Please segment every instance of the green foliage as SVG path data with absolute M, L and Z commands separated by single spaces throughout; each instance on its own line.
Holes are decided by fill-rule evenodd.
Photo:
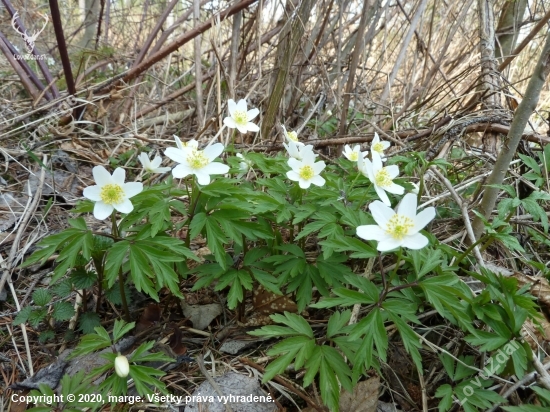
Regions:
M 528 345 L 521 343 L 521 327 L 527 319 L 537 322 L 538 316 L 533 298 L 511 278 L 506 278 L 483 269 L 478 272 L 466 272 L 463 260 L 471 257 L 428 235 L 429 245 L 419 250 L 397 249 L 379 254 L 376 241 L 364 241 L 357 237 L 357 226 L 376 224 L 367 206 L 379 197 L 373 185 L 350 160 L 340 159 L 330 163 L 322 173 L 326 184 L 303 189 L 285 176 L 289 169 L 286 157 L 249 153 L 245 157 L 254 167 L 252 180 L 244 180 L 237 157 L 228 158 L 233 167 L 227 176 L 218 176 L 209 184 L 201 187 L 192 176 L 175 185 L 171 177 L 131 198 L 134 209 L 120 217 L 114 212 L 109 233 L 94 233 L 83 218 L 69 220 L 71 227 L 39 242 L 39 249 L 23 264 L 24 268 L 56 256 L 51 288 L 33 291 L 34 306 L 23 307 L 13 323 L 27 322 L 34 327 L 51 320 L 64 321 L 74 316 L 74 306 L 68 299 L 77 291 L 102 290 L 102 298 L 126 308 L 134 289 L 159 302 L 160 291 L 182 298 L 180 281 L 189 276 L 195 276 L 194 291 L 211 286 L 226 297 L 229 309 L 243 310 L 247 294 L 261 286 L 272 293 L 290 295 L 299 310 L 331 311 L 326 328 L 313 329 L 304 316 L 288 312 L 270 315 L 276 325 L 265 326 L 250 334 L 280 339 L 266 353 L 276 358 L 266 367 L 264 382 L 285 371 L 292 362 L 295 370 L 304 369 L 303 386 L 317 384 L 324 404 L 332 411 L 338 411 L 341 387 L 351 392 L 355 384 L 373 368 L 379 372 L 390 356 L 390 345 L 397 341 L 406 350 L 418 375 L 428 370 L 421 351 L 428 346 L 437 353 L 448 378 L 436 391 L 440 411 L 448 411 L 458 399 L 465 411 L 484 410 L 503 400 L 491 387 L 495 377 L 524 376 L 531 368 L 533 354 Z M 512 185 L 500 185 L 504 195 L 498 205 L 498 214 L 490 221 L 484 219 L 486 234 L 480 241 L 482 248 L 496 240 L 514 253 L 526 254 L 508 221 L 520 207 L 541 224 L 544 232 L 528 232 L 539 243 L 549 246 L 546 204 L 550 195 L 540 190 L 521 200 Z M 100 324 L 100 314 L 88 312 L 79 315 L 79 330 L 85 334 L 72 356 L 94 353 L 111 347 L 135 326 L 116 320 L 111 336 Z M 426 188 L 423 180 L 429 167 L 436 166 L 455 184 L 466 176 L 443 159 L 427 161 L 425 153 L 409 153 L 405 156 L 394 156 L 386 163 L 398 166 L 403 176 L 395 181 L 410 190 L 410 181 L 419 181 L 421 196 Z M 160 379 L 163 373 L 144 364 L 153 361 L 170 361 L 162 354 L 151 354 L 152 342 L 141 344 L 130 357 L 130 376 L 140 394 L 167 391 Z M 455 331 L 465 352 L 455 356 L 435 345 L 422 323 L 436 319 Z M 127 394 L 127 380 L 111 372 L 117 355 L 108 350 L 100 355 L 109 361 L 90 375 L 110 374 L 97 390 L 102 393 Z M 545 148 L 539 161 L 521 157 L 533 172 L 524 176 L 540 188 L 544 184 L 550 162 L 550 149 Z M 333 116 L 323 123 L 313 120 L 308 123 L 320 136 L 333 134 L 338 122 Z M 450 200 L 438 212 L 439 216 L 459 217 L 461 209 Z M 462 279 L 468 274 L 484 285 L 476 295 Z M 193 243 L 207 244 L 210 254 L 199 259 L 191 249 Z M 137 149 L 111 161 L 114 166 L 133 161 Z M 90 213 L 95 206 L 91 201 L 78 204 L 76 213 Z M 535 389 L 543 405 L 548 406 L 549 393 Z M 534 267 L 548 275 L 547 266 L 528 257 Z M 350 115 L 350 122 L 368 115 L 356 113 Z M 51 339 L 54 331 L 48 330 L 41 339 Z M 361 314 L 352 322 L 352 307 Z M 465 154 L 455 152 L 458 161 Z M 484 358 L 495 367 L 481 363 Z

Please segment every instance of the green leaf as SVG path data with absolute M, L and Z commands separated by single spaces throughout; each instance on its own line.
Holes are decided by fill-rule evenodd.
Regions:
M 328 322 L 327 327 L 327 331 L 326 335 L 328 339 L 329 339 L 341 333 L 343 329 L 348 323 L 350 319 L 351 315 L 351 310 L 347 310 L 341 313 L 337 312 L 333 313 Z
M 100 319 L 98 314 L 94 312 L 85 312 L 79 316 L 79 330 L 85 334 L 89 334 L 94 333 L 94 328 L 100 326 Z
M 15 318 L 12 323 L 15 326 L 25 323 L 28 319 L 32 311 L 32 307 L 30 306 L 26 306 L 19 312 Z
M 35 304 L 39 306 L 46 306 L 52 300 L 52 296 L 48 290 L 44 289 L 38 289 L 33 292 L 32 298 Z
M 529 156 L 521 154 L 518 154 L 518 155 L 526 165 L 539 175 L 541 175 L 541 170 L 536 160 Z
M 443 385 L 438 387 L 436 391 L 435 396 L 443 399 L 439 403 L 438 407 L 439 412 L 446 412 L 450 410 L 453 402 L 452 394 L 453 396 L 453 390 L 451 386 L 447 384 Z
M 189 227 L 190 233 L 190 239 L 195 239 L 200 233 L 204 227 L 206 223 L 207 218 L 206 217 L 206 213 L 203 212 L 196 214 L 193 218 Z
M 75 313 L 73 306 L 68 302 L 58 302 L 53 305 L 53 311 L 52 315 L 55 320 L 59 321 L 63 321 L 71 319 Z
M 298 333 L 306 336 L 312 338 L 314 337 L 313 332 L 309 324 L 302 316 L 292 313 L 284 311 L 284 315 L 278 314 L 274 314 L 270 316 L 273 321 L 277 323 L 281 323 L 286 325 Z
M 135 328 L 135 322 L 126 323 L 125 321 L 121 320 L 115 320 L 115 321 L 113 329 L 113 340 L 115 343 L 119 340 L 126 334 L 130 331 Z

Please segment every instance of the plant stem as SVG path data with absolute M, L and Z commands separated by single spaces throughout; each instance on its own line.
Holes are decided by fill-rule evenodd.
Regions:
M 187 248 L 189 248 L 191 239 L 190 236 L 190 225 L 193 218 L 195 214 L 195 209 L 199 198 L 201 193 L 196 183 L 195 176 L 193 176 L 192 184 L 191 197 L 191 201 L 187 219 L 188 227 L 185 243 Z
M 122 303 L 123 308 L 125 317 L 127 322 L 131 321 L 130 313 L 129 311 L 125 294 L 124 285 L 125 284 L 122 271 L 122 266 L 119 270 L 119 287 Z M 112 233 L 115 237 L 119 238 L 119 233 L 118 228 L 116 222 L 116 211 L 114 210 L 111 216 L 112 229 Z

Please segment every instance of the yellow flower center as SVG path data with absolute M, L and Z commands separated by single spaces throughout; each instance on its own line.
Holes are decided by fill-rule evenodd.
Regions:
M 195 170 L 201 169 L 210 163 L 209 159 L 205 156 L 203 152 L 199 150 L 192 150 L 187 157 L 187 161 L 189 165 L 192 169 L 197 169 Z
M 232 117 L 237 124 L 243 126 L 245 126 L 248 122 L 247 112 L 246 111 L 236 110 L 233 113 Z
M 382 142 L 378 142 L 372 146 L 372 150 L 378 152 L 380 154 L 384 154 L 384 144 L 383 146 Z
M 359 156 L 359 153 L 355 151 L 352 151 L 349 155 L 349 160 L 353 161 L 357 161 Z
M 289 139 L 293 141 L 298 142 L 298 140 L 297 133 L 294 131 L 292 131 L 287 133 Z
M 312 167 L 308 165 L 301 167 L 299 171 L 299 175 L 302 179 L 306 180 L 310 180 L 313 176 L 314 178 L 315 173 Z
M 101 188 L 100 196 L 103 203 L 109 205 L 118 204 L 122 202 L 124 198 L 124 190 L 120 185 L 116 184 L 107 184 Z
M 394 238 L 394 239 L 401 240 L 405 237 L 414 226 L 413 220 L 406 216 L 396 214 L 391 217 L 387 224 L 386 229 L 386 233 Z
M 387 169 L 387 168 L 384 167 L 378 171 L 375 176 L 375 181 L 376 185 L 383 188 L 386 187 L 390 186 L 393 182 L 391 177 Z

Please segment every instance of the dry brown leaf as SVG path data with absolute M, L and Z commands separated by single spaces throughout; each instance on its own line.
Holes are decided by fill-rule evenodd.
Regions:
M 538 299 L 539 305 L 543 306 L 544 305 L 547 310 L 550 311 L 550 286 L 547 279 L 540 277 L 536 277 L 525 275 L 519 272 L 514 272 L 513 275 L 518 281 L 518 285 L 521 289 L 524 285 L 530 284 L 530 293 Z
M 151 303 L 144 310 L 136 327 L 136 332 L 139 333 L 149 329 L 159 322 L 161 319 L 162 309 L 159 304 Z
M 268 315 L 270 314 L 288 312 L 297 313 L 298 309 L 295 302 L 287 296 L 281 296 L 267 290 L 261 286 L 253 291 L 253 304 L 255 313 L 260 314 Z
M 380 384 L 380 380 L 378 376 L 375 376 L 367 380 L 359 382 L 355 387 L 352 394 L 344 390 L 341 392 L 339 405 L 341 411 L 368 412 L 376 412 L 377 408 Z
M 546 319 L 542 319 L 540 322 L 542 329 L 542 334 L 539 327 L 528 318 L 524 323 L 522 327 L 521 333 L 525 340 L 529 345 L 533 351 L 538 351 L 541 349 L 546 350 L 550 339 L 550 323 Z

